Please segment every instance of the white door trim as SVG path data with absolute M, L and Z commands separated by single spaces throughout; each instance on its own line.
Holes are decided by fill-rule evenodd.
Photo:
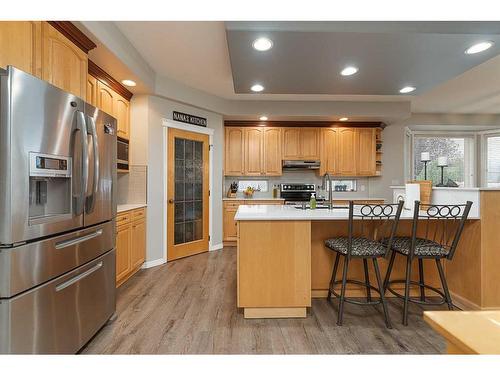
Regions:
M 213 146 L 213 139 L 214 129 L 191 125 L 168 119 L 162 118 L 163 134 L 163 147 L 164 151 L 163 160 L 163 172 L 165 177 L 163 180 L 163 197 L 162 201 L 163 213 L 163 234 L 162 239 L 165 249 L 165 263 L 168 258 L 167 255 L 168 250 L 167 233 L 167 200 L 168 200 L 167 182 L 168 170 L 167 172 L 168 144 L 168 128 L 173 128 L 201 134 L 209 135 L 209 189 L 210 193 L 209 200 L 209 234 L 210 238 L 208 251 L 220 249 L 219 244 L 213 244 L 213 203 Z

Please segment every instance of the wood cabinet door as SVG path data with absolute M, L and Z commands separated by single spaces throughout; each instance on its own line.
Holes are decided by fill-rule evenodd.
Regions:
M 223 241 L 237 241 L 237 223 L 234 219 L 235 215 L 237 211 L 237 206 L 230 205 L 232 206 L 225 206 L 223 214 Z
M 263 171 L 265 175 L 272 176 L 277 176 L 282 175 L 282 150 L 281 133 L 281 129 L 277 128 L 264 128 L 263 133 L 264 140 L 263 141 L 264 145 L 263 146 L 264 151 L 263 162 Z
M 244 129 L 236 127 L 227 127 L 225 130 L 225 149 L 224 170 L 224 174 L 228 176 L 240 176 L 244 174 Z
M 319 150 L 320 146 L 319 141 L 319 129 L 315 128 L 312 129 L 302 128 L 299 135 L 300 151 L 299 155 L 301 159 L 307 159 L 314 160 L 319 159 Z
M 110 115 L 114 116 L 114 94 L 113 90 L 106 85 L 99 81 L 97 81 L 97 107 Z
M 86 101 L 90 104 L 97 107 L 97 79 L 91 75 L 87 75 L 87 82 L 86 97 Z
M 338 173 L 337 168 L 338 160 L 337 134 L 337 130 L 333 128 L 327 128 L 322 130 L 322 138 L 321 157 L 320 155 L 321 163 L 321 169 L 320 174 L 328 173 L 334 175 Z
M 144 263 L 145 259 L 146 235 L 146 225 L 145 220 L 140 220 L 132 223 L 131 238 L 131 269 L 134 270 L 140 267 Z
M 0 68 L 4 68 L 8 65 L 11 65 L 26 72 L 41 78 L 41 21 L 2 21 L 0 24 Z
M 355 176 L 357 172 L 356 163 L 357 158 L 356 151 L 357 150 L 356 143 L 356 130 L 351 128 L 338 128 L 337 133 L 338 159 L 337 157 L 338 164 L 337 169 L 338 175 L 349 176 Z
M 44 22 L 42 25 L 42 78 L 48 82 L 85 100 L 86 96 L 88 67 L 88 55 L 75 45 L 62 34 L 49 24 Z
M 374 176 L 376 173 L 376 138 L 375 129 L 371 128 L 363 128 L 359 129 L 356 129 L 357 137 L 357 149 L 356 153 L 358 158 L 357 161 L 357 175 L 366 176 Z
M 129 139 L 130 135 L 129 116 L 129 105 L 130 107 L 129 101 L 125 99 L 115 92 L 114 91 L 113 96 L 114 103 L 113 104 L 113 111 L 112 115 L 117 119 L 117 135 L 122 138 Z
M 130 257 L 131 253 L 131 225 L 129 224 L 117 227 L 116 242 L 116 281 L 117 285 L 126 278 L 131 269 Z
M 283 128 L 283 159 L 288 160 L 300 159 L 300 128 Z
M 244 166 L 245 164 L 244 174 L 248 176 L 257 176 L 263 174 L 263 129 L 259 128 L 249 128 L 245 130 L 245 142 L 244 153 L 245 157 Z

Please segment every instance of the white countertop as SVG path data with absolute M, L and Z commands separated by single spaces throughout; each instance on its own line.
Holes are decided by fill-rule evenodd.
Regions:
M 117 205 L 117 213 L 128 211 L 140 208 L 147 207 L 147 204 L 119 204 L 121 205 Z
M 284 201 L 284 199 L 282 198 L 265 197 L 247 198 L 241 197 L 231 198 L 225 197 L 224 196 L 223 201 Z
M 306 210 L 298 209 L 293 206 L 277 205 L 240 205 L 235 216 L 236 221 L 278 220 L 303 221 L 336 220 L 348 220 L 349 215 L 349 211 L 347 208 L 343 209 L 336 208 L 331 210 L 325 209 Z M 413 215 L 411 211 L 403 210 L 401 215 L 401 219 L 412 219 Z M 478 217 L 469 216 L 469 219 L 478 219 Z
M 432 189 L 435 190 L 441 190 L 460 191 L 500 191 L 500 188 L 486 187 L 443 187 L 433 186 Z M 399 186 L 390 186 L 391 189 L 405 189 L 405 186 L 401 186 L 397 185 Z

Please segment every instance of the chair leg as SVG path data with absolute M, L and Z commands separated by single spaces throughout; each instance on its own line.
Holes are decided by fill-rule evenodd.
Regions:
M 420 299 L 421 301 L 425 301 L 425 289 L 423 285 L 424 285 L 424 276 L 423 259 L 419 258 L 418 260 L 419 274 L 419 283 L 421 284 L 420 287 Z
M 387 289 L 390 279 L 390 277 L 392 270 L 396 254 L 396 252 L 394 251 L 392 251 L 388 267 L 386 271 L 386 273 L 383 286 L 384 294 Z
M 449 310 L 453 310 L 453 305 L 450 294 L 448 288 L 445 275 L 442 266 L 440 259 L 435 259 L 441 282 L 444 292 L 446 300 Z
M 336 253 L 336 256 L 333 269 L 332 272 L 331 280 L 330 281 L 328 293 L 327 300 L 330 300 L 332 293 L 331 291 L 333 287 L 334 289 L 334 284 L 338 267 L 340 257 L 340 253 Z
M 369 277 L 368 268 L 368 264 L 367 259 L 363 259 L 364 271 L 365 277 L 366 293 L 367 297 L 367 301 L 370 302 L 372 301 L 371 294 Z
M 339 309 L 338 316 L 337 325 L 341 326 L 342 325 L 343 315 L 344 302 L 345 296 L 345 292 L 347 280 L 347 274 L 349 261 L 348 256 L 345 256 L 344 259 L 342 282 L 340 298 Z
M 412 259 L 408 254 L 407 259 L 406 273 L 405 286 L 404 302 L 403 313 L 403 325 L 408 325 L 408 315 L 409 301 L 411 274 L 411 263 Z
M 382 303 L 385 321 L 387 328 L 392 329 L 392 326 L 389 315 L 386 300 L 384 293 L 382 281 L 379 268 L 378 265 L 378 260 L 375 258 L 373 258 L 373 262 L 377 281 L 380 292 L 380 298 Z

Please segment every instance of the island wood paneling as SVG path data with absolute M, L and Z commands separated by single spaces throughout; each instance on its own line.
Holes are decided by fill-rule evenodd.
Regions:
M 244 221 L 239 223 L 238 234 L 238 252 L 237 256 L 238 270 L 238 307 L 249 308 L 255 307 L 260 308 L 304 308 L 311 305 L 311 259 L 310 222 L 306 221 L 273 221 L 272 225 L 264 221 Z

